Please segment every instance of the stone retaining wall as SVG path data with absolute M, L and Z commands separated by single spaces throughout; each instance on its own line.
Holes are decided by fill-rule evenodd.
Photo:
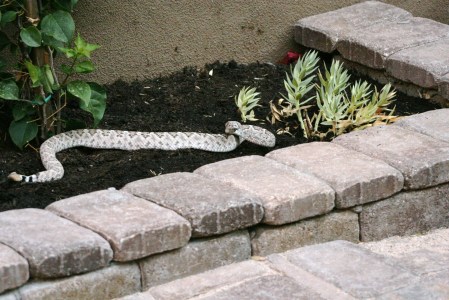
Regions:
M 418 233 L 441 227 L 449 227 L 449 109 L 442 109 L 404 118 L 393 125 L 375 127 L 340 136 L 331 143 L 310 143 L 272 151 L 265 156 L 249 156 L 226 160 L 204 166 L 191 173 L 172 173 L 128 183 L 122 190 L 110 189 L 77 196 L 55 202 L 44 209 L 23 209 L 0 212 L 0 221 L 0 299 L 107 299 L 135 293 L 172 280 L 250 258 L 264 256 L 303 246 L 337 240 L 345 240 L 353 242 L 378 240 L 391 236 Z
M 341 59 L 345 62 L 345 66 L 365 74 L 383 83 L 392 82 L 396 88 L 410 95 L 427 99 L 431 99 L 448 108 L 449 104 L 449 25 L 423 18 L 415 17 L 410 13 L 400 8 L 378 1 L 367 1 L 337 10 L 301 19 L 295 24 L 295 40 L 302 45 L 330 53 L 339 53 Z

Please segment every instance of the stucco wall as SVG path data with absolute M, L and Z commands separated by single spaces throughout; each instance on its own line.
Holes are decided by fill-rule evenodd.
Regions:
M 168 73 L 180 69 L 185 66 L 201 66 L 216 60 L 225 61 L 234 60 L 244 63 L 257 61 L 278 61 L 287 50 L 295 48 L 292 30 L 294 23 L 300 18 L 344 7 L 362 1 L 352 0 L 339 0 L 335 1 L 321 0 L 213 0 L 145 1 L 97 0 L 97 1 L 79 1 L 75 17 L 78 31 L 90 42 L 99 44 L 103 47 L 95 54 L 94 59 L 99 68 L 92 79 L 104 83 L 110 83 L 120 78 L 127 81 Z M 429 18 L 449 24 L 449 0 L 387 0 L 387 2 L 405 9 L 417 16 Z

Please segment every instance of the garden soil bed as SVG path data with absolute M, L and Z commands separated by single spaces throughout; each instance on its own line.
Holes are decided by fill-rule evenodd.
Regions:
M 263 121 L 253 122 L 275 133 L 283 124 L 272 125 L 264 119 L 269 113 L 269 100 L 278 100 L 283 89 L 283 81 L 288 67 L 284 65 L 258 64 L 241 65 L 234 62 L 221 64 L 217 62 L 201 69 L 187 68 L 171 75 L 144 81 L 128 83 L 118 81 L 108 86 L 108 106 L 100 128 L 123 130 L 150 131 L 189 131 L 213 133 L 223 133 L 225 121 L 241 119 L 234 104 L 234 97 L 242 86 L 256 86 L 261 93 L 263 107 L 257 108 L 256 115 Z M 4 107 L 0 111 L 0 211 L 19 208 L 43 208 L 57 200 L 110 187 L 121 188 L 127 183 L 140 179 L 173 172 L 190 172 L 205 164 L 245 155 L 263 155 L 272 150 L 245 142 L 233 152 L 225 153 L 213 153 L 196 150 L 168 151 L 149 150 L 129 151 L 87 149 L 83 148 L 71 149 L 61 152 L 58 157 L 65 167 L 65 174 L 62 180 L 48 183 L 30 184 L 17 183 L 6 180 L 7 175 L 14 171 L 28 175 L 43 170 L 38 153 L 29 147 L 22 151 L 17 150 L 8 139 L 6 133 L 9 120 Z M 421 99 L 414 98 L 398 93 L 396 103 L 396 114 L 404 116 L 439 108 Z M 276 149 L 306 142 L 297 131 L 295 136 L 285 135 L 277 135 Z M 77 114 L 78 109 L 67 107 L 66 114 Z

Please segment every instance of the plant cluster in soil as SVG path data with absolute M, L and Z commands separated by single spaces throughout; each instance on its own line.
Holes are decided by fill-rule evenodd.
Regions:
M 240 116 L 234 103 L 234 97 L 243 86 L 257 87 L 262 99 L 262 107 L 256 108 L 256 115 L 260 120 L 249 124 L 262 126 L 273 132 L 286 125 L 279 123 L 272 125 L 265 119 L 269 112 L 269 101 L 280 99 L 284 89 L 283 84 L 288 66 L 282 65 L 255 63 L 243 65 L 234 62 L 224 63 L 217 62 L 201 68 L 186 68 L 170 75 L 147 80 L 128 83 L 119 81 L 107 86 L 108 102 L 106 113 L 99 128 L 108 129 L 139 131 L 155 131 L 223 133 L 225 123 L 229 120 L 240 120 Z M 8 174 L 13 171 L 29 175 L 43 170 L 38 152 L 29 147 L 22 151 L 15 148 L 7 136 L 7 130 L 10 119 L 5 107 L 0 107 L 0 211 L 21 208 L 43 208 L 54 201 L 85 193 L 114 187 L 119 189 L 129 182 L 172 172 L 190 172 L 205 164 L 245 155 L 263 155 L 272 150 L 245 142 L 232 152 L 226 153 L 215 153 L 196 150 L 165 151 L 159 150 L 150 150 L 128 151 L 79 148 L 66 150 L 58 154 L 58 158 L 64 166 L 65 174 L 62 180 L 47 183 L 23 184 L 6 180 Z M 398 92 L 395 103 L 397 115 L 405 116 L 439 108 L 439 106 L 418 98 L 409 97 Z M 293 136 L 285 134 L 277 136 L 276 149 L 305 142 L 300 131 L 292 129 Z M 70 106 L 65 109 L 66 117 L 88 118 L 87 115 L 80 114 L 79 109 Z M 352 74 L 352 81 L 361 77 L 356 74 Z

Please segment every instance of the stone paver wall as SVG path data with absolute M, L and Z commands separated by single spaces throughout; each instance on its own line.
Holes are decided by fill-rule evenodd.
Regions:
M 4 293 L 0 299 L 101 299 L 125 296 L 180 278 L 255 257 L 262 257 L 303 246 L 338 240 L 346 240 L 352 242 L 380 240 L 392 236 L 419 233 L 441 227 L 449 227 L 449 139 L 443 128 L 449 128 L 449 109 L 442 109 L 404 118 L 392 125 L 374 127 L 340 136 L 331 143 L 315 143 L 299 145 L 270 152 L 264 157 L 250 156 L 227 160 L 203 166 L 192 173 L 173 173 L 129 183 L 121 190 L 110 189 L 77 196 L 51 203 L 45 210 L 33 209 L 10 210 L 0 213 L 0 289 Z M 256 285 L 282 280 L 275 276 L 258 279 Z M 297 283 L 292 282 L 288 293 L 293 293 Z M 348 285 L 347 281 L 335 284 Z
M 378 126 L 340 136 L 330 143 L 310 143 L 273 151 L 264 156 L 247 156 L 206 165 L 191 173 L 173 173 L 129 183 L 122 190 L 108 189 L 61 200 L 48 206 L 45 210 L 33 209 L 12 210 L 0 213 L 0 294 L 0 299 L 108 299 L 138 292 L 169 281 L 247 259 L 252 256 L 261 257 L 303 246 L 343 239 L 352 242 L 379 240 L 390 236 L 418 233 L 449 225 L 449 109 L 441 109 L 404 118 L 390 126 Z M 339 27 L 329 25 L 328 31 L 315 36 L 323 39 L 322 44 L 337 49 L 346 36 L 354 37 L 350 30 L 346 34 L 329 35 Z M 348 46 L 349 52 L 366 51 L 377 67 L 388 66 L 390 54 L 377 54 L 368 47 Z M 413 17 L 390 6 L 384 6 L 383 17 L 370 19 L 406 21 Z M 260 268 L 261 276 L 255 276 L 254 286 L 282 281 L 272 271 Z M 323 19 L 329 22 L 336 18 L 349 29 L 370 18 L 341 19 L 338 11 Z M 386 4 L 370 1 L 349 8 L 355 15 L 366 12 L 363 5 L 375 8 Z M 308 29 L 296 38 L 307 40 L 307 31 L 320 32 L 317 27 L 298 24 Z M 297 282 L 290 281 L 286 291 L 294 292 Z M 320 266 L 310 265 L 307 270 L 313 273 Z M 408 274 L 396 274 L 404 280 L 409 280 Z M 323 248 L 327 255 L 337 254 Z M 334 284 L 349 285 L 342 281 Z M 258 272 L 258 266 L 250 272 Z
M 346 66 L 367 74 L 382 83 L 393 82 L 396 88 L 411 95 L 426 98 L 431 98 L 445 106 L 449 106 L 449 25 L 427 19 L 416 17 L 404 10 L 379 1 L 366 1 L 361 3 L 333 11 L 300 19 L 295 26 L 295 40 L 302 45 L 330 53 L 339 53 Z

